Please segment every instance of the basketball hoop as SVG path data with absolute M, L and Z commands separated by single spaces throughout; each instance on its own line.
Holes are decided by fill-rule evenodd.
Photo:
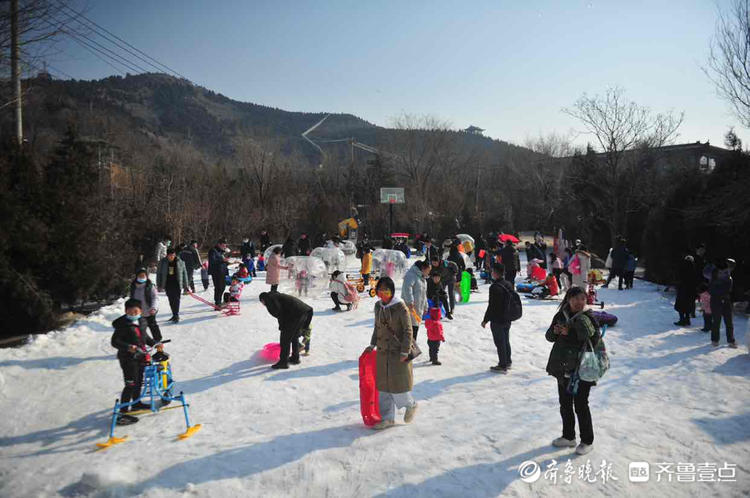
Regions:
M 404 204 L 405 200 L 404 189 L 402 188 L 380 188 L 380 198 L 382 204 Z

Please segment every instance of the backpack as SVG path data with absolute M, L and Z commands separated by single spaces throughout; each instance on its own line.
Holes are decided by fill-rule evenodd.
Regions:
M 520 296 L 516 291 L 511 288 L 510 289 L 502 286 L 509 294 L 506 311 L 506 319 L 511 322 L 516 321 L 522 317 L 522 302 Z
M 521 299 L 519 294 L 513 290 L 509 290 L 510 294 L 508 302 L 507 317 L 510 322 L 515 321 L 521 318 L 523 313 L 522 308 L 522 304 Z

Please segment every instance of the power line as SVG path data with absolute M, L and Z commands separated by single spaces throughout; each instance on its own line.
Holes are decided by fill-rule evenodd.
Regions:
M 30 58 L 24 58 L 23 63 L 30 67 L 39 71 L 46 71 L 58 77 L 58 79 L 63 79 L 59 76 L 61 75 L 65 76 L 71 79 L 75 79 L 71 75 L 45 62 L 44 61 L 44 66 L 40 67 L 37 63 L 31 61 Z M 22 52 L 26 57 L 29 54 Z M 49 71 L 50 68 L 53 71 Z
M 67 34 L 80 41 L 81 37 L 97 47 L 98 47 L 102 50 L 96 50 L 101 53 L 103 51 L 109 54 L 110 58 L 119 62 L 134 71 L 147 73 L 150 72 L 129 59 L 113 51 L 93 39 L 82 33 L 75 33 L 69 30 L 66 30 Z M 49 16 L 54 20 L 64 25 L 65 24 L 54 17 Z
M 164 72 L 165 68 L 169 71 L 181 77 L 181 75 L 170 70 L 166 66 L 162 67 L 151 62 L 134 51 L 129 49 L 124 43 L 119 43 L 116 39 L 109 36 L 101 30 L 105 30 L 86 18 L 89 23 L 85 23 L 79 19 L 81 18 L 72 16 L 70 17 L 84 27 L 91 30 L 114 45 L 154 68 L 159 72 Z M 60 5 L 76 15 L 83 16 L 65 5 L 61 4 Z
M 104 57 L 98 54 L 97 50 L 90 48 L 85 44 L 76 38 L 72 38 L 85 49 L 93 55 L 117 71 L 119 73 L 125 73 L 129 72 L 127 69 L 124 71 L 120 68 L 116 66 L 111 62 Z
M 87 17 L 82 13 L 75 10 L 57 0 L 56 3 L 71 13 L 76 14 L 74 18 L 78 23 L 87 27 L 94 26 L 92 30 L 102 37 L 146 63 L 153 67 L 159 71 L 166 71 L 187 80 L 188 78 L 150 56 Z M 79 19 L 83 18 L 90 26 L 87 26 Z M 117 41 L 112 40 L 113 37 Z M 125 45 L 121 45 L 118 41 Z
M 46 66 L 54 71 L 54 72 L 62 74 L 62 75 L 67 77 L 70 79 L 75 79 L 73 76 L 48 63 L 46 63 Z
M 96 47 L 84 41 L 71 31 L 65 30 L 64 32 L 85 49 L 93 55 L 114 69 L 119 73 L 127 73 L 132 71 L 137 73 L 140 72 L 127 64 L 127 61 L 124 63 L 117 58 L 109 55 Z M 55 26 L 50 21 L 45 19 L 44 21 L 51 26 Z M 112 62 L 119 64 L 121 67 L 120 67 L 115 66 Z M 126 68 L 123 72 L 122 67 Z

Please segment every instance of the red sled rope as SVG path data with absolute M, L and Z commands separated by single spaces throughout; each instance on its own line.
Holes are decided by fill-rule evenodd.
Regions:
M 221 307 L 217 306 L 210 302 L 197 295 L 192 292 L 188 292 L 189 295 L 195 299 L 203 303 L 208 305 L 214 309 L 217 310 L 221 310 Z

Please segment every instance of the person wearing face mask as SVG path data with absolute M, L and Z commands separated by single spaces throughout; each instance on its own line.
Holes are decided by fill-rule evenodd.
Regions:
M 117 356 L 122 370 L 125 385 L 121 395 L 120 402 L 126 404 L 138 399 L 142 388 L 144 367 L 147 359 L 147 354 L 146 346 L 156 346 L 157 351 L 163 351 L 162 345 L 151 337 L 147 331 L 148 324 L 146 318 L 142 316 L 142 306 L 139 300 L 130 298 L 125 303 L 125 314 L 121 316 L 112 322 L 114 330 L 111 340 L 111 345 L 118 350 Z M 131 406 L 123 406 L 117 418 L 117 425 L 123 425 L 137 422 L 138 418 L 127 414 L 131 410 L 151 409 L 150 406 L 139 402 Z
M 142 314 L 146 320 L 149 329 L 153 338 L 157 341 L 161 341 L 162 337 L 156 318 L 158 311 L 158 300 L 156 287 L 148 277 L 147 269 L 143 267 L 137 270 L 135 279 L 131 282 L 129 294 L 129 298 L 138 300 L 142 305 Z
M 591 387 L 597 383 L 580 380 L 577 392 L 571 395 L 567 389 L 573 372 L 577 369 L 583 347 L 590 340 L 595 349 L 601 337 L 597 322 L 586 306 L 586 292 L 582 287 L 573 286 L 567 292 L 545 335 L 548 341 L 554 343 L 545 370 L 557 379 L 560 412 L 563 424 L 562 436 L 551 443 L 556 447 L 576 447 L 575 425 L 576 415 L 578 420 L 581 442 L 576 448 L 576 453 L 582 455 L 591 452 L 594 438 L 593 425 L 588 400 Z
M 383 419 L 372 428 L 378 430 L 394 426 L 396 409 L 405 408 L 404 423 L 411 423 L 417 410 L 417 404 L 412 395 L 413 383 L 413 368 L 409 356 L 412 342 L 411 323 L 407 306 L 402 300 L 395 296 L 395 286 L 393 280 L 388 277 L 383 277 L 377 282 L 376 293 L 379 299 L 374 307 L 374 329 L 369 346 L 365 350 L 366 354 L 377 349 L 376 387 L 379 392 L 380 413 Z
M 401 294 L 401 298 L 409 311 L 414 340 L 416 341 L 421 319 L 427 309 L 427 285 L 426 280 L 431 270 L 431 266 L 428 259 L 425 261 L 417 261 L 409 270 L 404 277 Z
M 243 238 L 243 240 L 240 251 L 242 261 L 248 269 L 249 272 L 251 272 L 253 277 L 257 277 L 255 267 L 254 260 L 256 252 L 254 243 L 247 236 Z
M 170 247 L 167 251 L 167 256 L 159 262 L 157 273 L 157 287 L 159 291 L 166 291 L 172 313 L 172 316 L 169 321 L 179 323 L 179 316 L 181 296 L 181 290 L 189 291 L 187 271 L 184 263 L 176 254 L 175 249 Z
M 227 265 L 230 259 L 226 256 L 227 242 L 226 238 L 221 238 L 213 248 L 208 253 L 208 272 L 213 280 L 214 292 L 214 303 L 217 310 L 221 310 L 224 290 L 226 286 L 225 277 L 227 273 Z

